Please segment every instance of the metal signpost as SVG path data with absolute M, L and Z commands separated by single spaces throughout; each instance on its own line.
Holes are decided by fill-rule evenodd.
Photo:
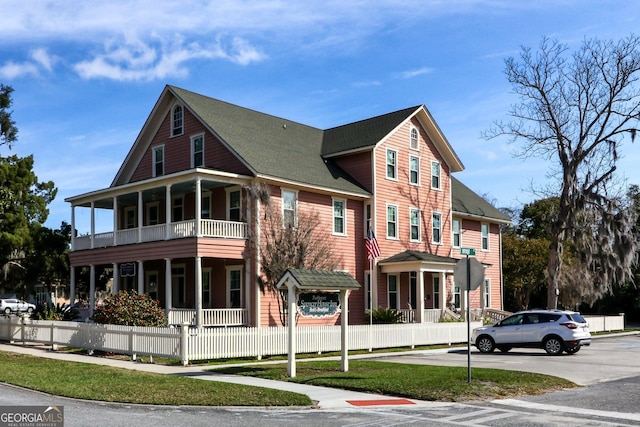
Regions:
M 470 291 L 477 289 L 484 280 L 484 268 L 481 263 L 474 258 L 469 258 L 469 256 L 475 256 L 475 249 L 471 248 L 460 248 L 460 254 L 466 256 L 466 259 L 462 259 L 457 262 L 454 271 L 454 280 L 457 284 L 466 283 L 467 295 L 467 300 L 466 305 L 467 311 L 466 315 L 467 323 L 467 348 L 468 370 L 468 382 L 471 382 L 471 347 L 470 338 L 471 334 L 470 325 Z

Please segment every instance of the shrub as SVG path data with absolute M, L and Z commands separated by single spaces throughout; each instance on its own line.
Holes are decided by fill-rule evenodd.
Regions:
M 91 320 L 97 323 L 133 326 L 167 326 L 167 320 L 164 312 L 160 306 L 158 301 L 150 298 L 148 294 L 139 294 L 134 291 L 129 292 L 125 291 L 120 291 L 119 293 L 108 297 L 95 309 Z
M 81 317 L 78 309 L 67 304 L 62 304 L 50 305 L 45 303 L 43 304 L 38 304 L 35 311 L 33 312 L 32 317 L 37 320 L 73 321 Z
M 372 320 L 373 324 L 395 324 L 403 322 L 402 317 L 402 313 L 395 309 L 389 308 L 378 307 L 373 310 L 372 316 Z

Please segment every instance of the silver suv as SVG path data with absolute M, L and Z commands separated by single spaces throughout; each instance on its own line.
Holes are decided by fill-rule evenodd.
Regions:
M 515 313 L 493 325 L 480 327 L 473 330 L 471 341 L 481 353 L 488 353 L 497 348 L 504 353 L 515 347 L 544 348 L 549 355 L 558 355 L 565 351 L 569 354 L 576 354 L 582 346 L 588 346 L 591 342 L 591 337 L 586 320 L 578 312 L 558 310 L 528 310 Z
M 5 312 L 3 313 L 9 314 L 12 312 L 26 312 L 30 313 L 34 311 L 36 307 L 34 304 L 28 303 L 22 300 L 16 299 L 0 299 L 0 312 Z

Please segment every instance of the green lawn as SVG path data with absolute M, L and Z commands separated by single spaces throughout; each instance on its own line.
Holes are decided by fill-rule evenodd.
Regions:
M 10 353 L 0 352 L 0 381 L 11 384 L 56 395 L 82 399 L 114 402 L 165 405 L 241 406 L 307 406 L 313 404 L 308 396 L 285 391 L 194 379 L 178 376 L 147 373 L 98 365 L 54 360 Z
M 468 371 L 466 367 L 449 367 L 422 365 L 415 365 L 366 361 L 349 361 L 349 372 L 340 372 L 340 361 L 315 361 L 298 363 L 296 368 L 297 374 L 295 378 L 287 378 L 287 365 L 272 365 L 218 368 L 215 372 L 244 375 L 316 385 L 430 401 L 457 401 L 482 400 L 540 394 L 564 388 L 577 387 L 573 382 L 555 377 L 532 373 L 480 368 L 472 368 L 472 382 L 468 383 Z

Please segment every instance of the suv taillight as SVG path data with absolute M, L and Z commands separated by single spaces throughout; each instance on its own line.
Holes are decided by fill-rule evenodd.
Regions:
M 560 324 L 570 329 L 575 329 L 579 326 L 578 325 L 572 322 L 565 322 Z

